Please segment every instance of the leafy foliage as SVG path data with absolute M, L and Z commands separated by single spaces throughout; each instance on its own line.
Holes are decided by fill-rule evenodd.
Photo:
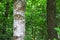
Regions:
M 7 0 L 0 0 L 0 40 L 11 40 L 12 39 L 13 31 L 12 32 L 13 28 L 13 15 L 12 17 L 13 13 L 13 0 L 10 0 L 9 3 L 9 8 L 8 17 L 5 17 L 4 15 L 6 11 L 6 3 L 9 1 Z M 7 7 L 7 9 L 8 9 L 8 8 Z
M 26 38 L 24 39 L 29 40 L 35 39 L 38 40 L 43 39 L 44 40 L 45 39 L 46 40 L 47 34 L 46 21 L 46 0 L 42 1 L 44 0 L 33 0 L 35 1 L 31 0 L 26 0 Z

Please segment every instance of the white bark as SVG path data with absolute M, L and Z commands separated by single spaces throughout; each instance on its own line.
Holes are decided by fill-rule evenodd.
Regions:
M 13 36 L 13 40 L 24 40 L 25 28 L 25 20 L 24 15 L 25 3 L 24 2 L 26 1 L 22 0 L 15 0 L 14 3 L 14 15 L 13 13 L 14 19 L 14 23 Z

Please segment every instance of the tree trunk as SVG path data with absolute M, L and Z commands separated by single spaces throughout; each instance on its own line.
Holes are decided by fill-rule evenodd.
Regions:
M 2 34 L 5 34 L 6 32 L 6 23 L 4 23 L 4 19 L 5 21 L 8 17 L 9 9 L 9 1 L 7 1 L 5 11 L 6 9 L 5 14 L 2 15 L 4 16 L 3 23 Z
M 8 0 L 6 4 L 6 8 L 5 11 L 6 9 L 4 16 L 7 17 L 8 17 L 9 9 L 9 2 Z
M 47 0 L 47 24 L 48 34 L 48 38 L 51 40 L 55 39 L 54 38 L 58 39 L 57 33 L 54 29 L 56 26 L 56 0 Z
M 25 4 L 25 0 L 14 0 L 14 15 L 13 13 L 14 19 L 14 26 L 13 33 L 14 31 L 13 36 L 13 40 L 24 40 L 25 28 L 25 20 L 24 16 Z

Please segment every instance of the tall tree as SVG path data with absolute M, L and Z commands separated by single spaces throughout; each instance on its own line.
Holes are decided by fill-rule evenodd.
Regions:
M 48 34 L 48 38 L 51 40 L 55 39 L 54 38 L 58 39 L 57 33 L 54 29 L 56 26 L 56 0 L 47 0 L 47 24 Z
M 7 1 L 5 10 L 6 10 L 4 15 L 2 16 L 4 16 L 3 23 L 3 26 L 2 31 L 3 29 L 2 33 L 5 34 L 6 30 L 6 23 L 4 23 L 5 22 L 4 19 L 5 21 L 8 17 L 9 9 L 9 1 Z
M 14 19 L 14 29 L 13 30 L 14 32 L 13 36 L 13 40 L 24 40 L 25 28 L 25 20 L 24 16 L 25 6 L 25 0 L 14 0 L 14 15 L 13 13 Z

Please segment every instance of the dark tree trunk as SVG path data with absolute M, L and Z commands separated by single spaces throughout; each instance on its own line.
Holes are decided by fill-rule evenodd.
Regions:
M 8 17 L 9 9 L 9 4 L 8 0 L 6 4 L 6 8 L 5 11 L 6 9 L 5 13 L 5 17 Z
M 6 9 L 4 16 L 3 23 L 2 34 L 5 34 L 6 32 L 6 23 L 4 21 L 8 18 L 9 8 L 9 2 L 7 2 L 6 5 L 5 11 Z
M 54 38 L 58 39 L 57 33 L 54 29 L 56 26 L 56 0 L 47 0 L 47 24 L 48 34 L 48 38 L 51 40 L 55 39 Z

